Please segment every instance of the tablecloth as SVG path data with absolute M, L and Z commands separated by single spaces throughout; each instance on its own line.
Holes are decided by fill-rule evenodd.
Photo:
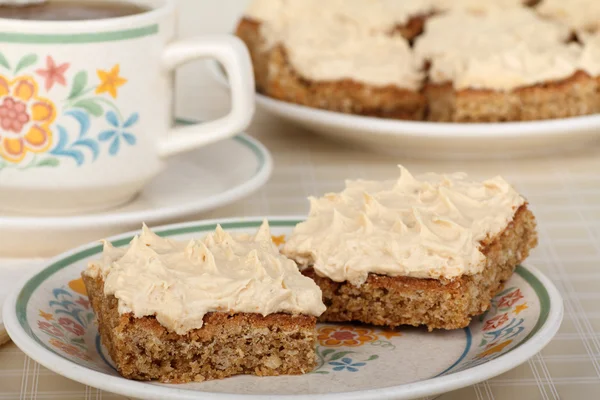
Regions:
M 594 399 L 600 392 L 600 312 L 598 308 L 600 297 L 600 158 L 600 147 L 592 147 L 562 156 L 508 160 L 476 161 L 448 161 L 420 160 L 379 154 L 325 139 L 273 117 L 259 110 L 248 132 L 266 145 L 273 154 L 275 165 L 273 176 L 266 186 L 250 197 L 206 214 L 191 216 L 187 219 L 268 215 L 294 215 L 307 213 L 308 207 L 307 196 L 341 189 L 345 178 L 390 179 L 398 176 L 397 164 L 401 163 L 415 173 L 432 171 L 447 172 L 460 170 L 482 178 L 501 174 L 526 196 L 539 222 L 540 243 L 527 262 L 536 266 L 551 278 L 563 295 L 565 307 L 565 320 L 554 340 L 540 353 L 521 366 L 488 381 L 441 396 L 441 400 L 502 399 Z M 118 396 L 76 383 L 53 373 L 29 359 L 13 343 L 0 348 L 0 399 L 124 399 Z M 218 116 L 224 113 L 228 106 L 228 95 L 207 77 L 202 75 L 198 65 L 181 71 L 179 82 L 178 109 L 181 116 L 192 117 Z M 182 4 L 185 10 L 182 27 L 185 34 L 197 33 L 198 26 L 192 17 L 204 18 L 203 31 L 228 31 L 234 21 L 235 8 L 240 8 L 240 1 L 220 0 L 221 14 L 214 10 L 200 16 L 201 3 L 217 3 L 188 1 Z

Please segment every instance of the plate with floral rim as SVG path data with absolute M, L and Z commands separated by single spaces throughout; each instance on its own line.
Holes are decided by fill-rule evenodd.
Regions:
M 465 329 L 429 332 L 425 329 L 403 328 L 392 330 L 357 324 L 317 324 L 317 367 L 307 375 L 270 377 L 238 376 L 221 380 L 179 385 L 132 381 L 121 378 L 100 339 L 80 273 L 90 260 L 99 257 L 103 248 L 97 243 L 90 243 L 44 262 L 45 266 L 22 281 L 6 301 L 3 309 L 6 327 L 14 342 L 31 358 L 48 368 L 68 378 L 104 390 L 135 398 L 154 399 L 241 399 L 306 399 L 310 398 L 335 399 L 407 399 L 438 394 L 474 384 L 502 373 L 523 363 L 542 349 L 557 332 L 563 317 L 563 306 L 561 296 L 550 280 L 533 266 L 518 266 L 515 273 L 493 300 L 490 310 L 478 317 Z M 219 222 L 226 230 L 254 232 L 264 218 L 239 218 L 194 222 L 153 228 L 161 236 L 182 240 L 201 236 L 215 229 Z M 281 245 L 302 217 L 267 217 L 271 225 L 274 243 Z M 109 238 L 115 246 L 124 246 L 133 238 L 134 232 Z

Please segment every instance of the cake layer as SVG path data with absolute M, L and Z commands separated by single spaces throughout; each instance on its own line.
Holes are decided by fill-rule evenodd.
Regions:
M 349 79 L 322 81 L 313 81 L 301 76 L 290 63 L 285 47 L 279 45 L 267 50 L 263 45 L 265 39 L 260 34 L 260 23 L 244 18 L 239 24 L 237 30 L 237 35 L 244 40 L 250 51 L 254 67 L 255 78 L 258 91 L 276 99 L 316 108 L 346 113 L 391 118 L 418 120 L 424 118 L 426 109 L 425 98 L 420 92 L 406 89 L 392 85 L 382 86 L 375 86 Z
M 352 114 L 397 119 L 448 122 L 488 122 L 551 119 L 600 113 L 600 46 L 587 44 L 589 34 L 593 43 L 600 33 L 580 21 L 588 8 L 592 16 L 596 6 L 549 5 L 535 0 L 452 1 L 444 0 L 422 0 L 414 2 L 380 0 L 284 1 L 255 0 L 237 27 L 237 35 L 247 43 L 251 53 L 258 91 L 273 98 L 310 107 Z M 556 9 L 546 18 L 540 15 L 546 7 Z M 569 26 L 563 23 L 565 18 L 578 20 Z
M 97 318 L 100 336 L 120 374 L 129 379 L 142 380 L 157 380 L 168 383 L 198 382 L 241 374 L 264 376 L 306 373 L 313 369 L 316 363 L 314 348 L 316 344 L 315 324 L 317 319 L 312 316 L 277 313 L 266 316 L 252 313 L 237 313 L 233 314 L 217 312 L 204 315 L 202 328 L 190 330 L 184 336 L 168 330 L 152 316 L 136 318 L 130 313 L 121 315 L 118 310 L 118 301 L 113 295 L 105 295 L 103 278 L 82 274 L 89 297 Z
M 428 100 L 429 107 L 428 120 L 438 122 L 495 122 L 539 120 L 570 117 L 591 114 L 600 112 L 600 77 L 595 78 L 582 71 L 578 71 L 569 78 L 515 89 L 510 91 L 501 91 L 468 89 L 460 90 L 454 89 L 451 84 L 428 84 L 424 92 Z
M 537 245 L 536 223 L 533 215 L 524 204 L 519 209 L 504 231 L 483 247 L 482 251 L 486 259 L 485 269 L 475 275 L 465 275 L 452 280 L 423 279 L 407 277 L 392 277 L 370 273 L 364 285 L 356 286 L 348 282 L 335 282 L 328 278 L 321 276 L 312 268 L 305 269 L 303 273 L 316 281 L 323 293 L 323 300 L 327 307 L 326 312 L 318 320 L 324 322 L 343 322 L 352 321 L 394 327 L 402 325 L 427 326 L 430 331 L 434 329 L 456 329 L 468 326 L 472 317 L 484 313 L 490 306 L 491 300 L 501 289 L 504 282 L 510 278 L 516 266 L 528 256 L 530 250 Z

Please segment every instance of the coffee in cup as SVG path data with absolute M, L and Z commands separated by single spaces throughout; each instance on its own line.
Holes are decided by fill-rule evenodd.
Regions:
M 41 3 L 9 5 L 0 5 L 0 18 L 24 20 L 47 21 L 65 21 L 92 20 L 121 17 L 134 15 L 149 11 L 149 8 L 139 4 L 123 1 L 103 1 L 95 0 L 91 1 L 73 0 L 52 0 Z

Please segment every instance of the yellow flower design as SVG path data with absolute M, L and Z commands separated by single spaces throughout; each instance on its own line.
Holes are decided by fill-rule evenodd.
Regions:
M 118 63 L 109 71 L 97 70 L 97 74 L 101 82 L 97 87 L 95 93 L 99 94 L 107 92 L 114 98 L 117 98 L 117 89 L 127 83 L 127 79 L 119 76 L 120 72 L 120 67 Z
M 272 235 L 272 242 L 278 247 L 284 244 L 285 244 L 285 235 L 282 235 L 278 236 Z
M 73 280 L 68 283 L 69 288 L 70 288 L 77 293 L 82 295 L 84 296 L 88 296 L 87 291 L 83 282 L 82 278 L 78 278 L 78 279 Z
M 528 308 L 527 303 L 523 303 L 523 304 L 518 305 L 515 307 L 514 314 L 518 315 L 521 312 Z
M 38 86 L 33 77 L 27 76 L 18 77 L 11 81 L 5 77 L 0 75 L 0 157 L 9 162 L 16 163 L 21 162 L 28 152 L 43 153 L 50 148 L 52 141 L 52 134 L 50 127 L 56 117 L 56 108 L 53 102 L 47 99 L 38 97 Z
M 318 334 L 317 338 L 320 344 L 324 346 L 334 347 L 345 346 L 355 347 L 360 346 L 366 343 L 374 341 L 378 339 L 377 335 L 373 329 L 357 327 L 345 326 L 338 327 L 336 326 L 327 326 L 319 328 L 317 332 Z
M 509 339 L 501 343 L 488 348 L 488 349 L 482 352 L 477 355 L 477 358 L 483 358 L 490 355 L 501 352 L 503 351 L 505 347 L 506 347 L 512 343 L 512 340 Z
M 394 337 L 399 337 L 403 335 L 399 332 L 398 332 L 391 330 L 384 330 L 379 333 L 382 337 L 383 336 L 389 340 L 393 338 Z
M 39 310 L 39 316 L 49 321 L 54 319 L 52 314 L 44 312 L 45 311 Z

